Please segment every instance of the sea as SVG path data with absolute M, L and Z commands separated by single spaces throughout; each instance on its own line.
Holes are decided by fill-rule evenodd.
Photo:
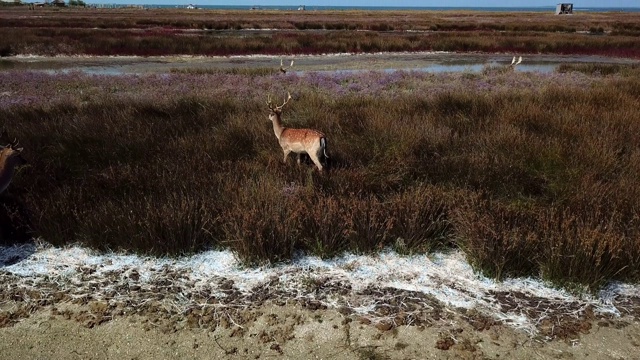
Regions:
M 373 11 L 473 11 L 496 12 L 555 12 L 555 6 L 533 7 L 404 7 L 382 6 L 367 6 L 363 7 L 353 6 L 304 6 L 304 10 L 309 11 L 350 11 L 354 10 Z M 191 4 L 157 5 L 152 4 L 140 5 L 140 7 L 147 8 L 183 8 L 192 7 L 197 9 L 218 10 L 302 10 L 302 5 L 298 6 L 264 6 L 256 5 L 252 6 L 244 5 L 198 5 L 196 2 Z M 615 7 L 592 7 L 586 8 L 574 7 L 574 12 L 640 12 L 640 7 L 625 8 Z M 103 4 L 103 6 L 114 7 L 125 7 L 128 5 L 121 5 Z

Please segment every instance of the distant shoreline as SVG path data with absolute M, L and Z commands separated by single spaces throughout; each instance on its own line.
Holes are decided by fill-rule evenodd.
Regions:
M 472 11 L 495 12 L 553 12 L 556 6 L 528 7 L 420 7 L 400 6 L 396 7 L 390 6 L 305 6 L 305 11 L 351 11 L 355 10 L 368 11 Z M 267 6 L 257 5 L 199 5 L 196 0 L 191 3 L 175 4 L 166 5 L 158 4 L 101 3 L 87 3 L 91 6 L 118 7 L 123 7 L 135 5 L 145 8 L 154 8 L 158 9 L 167 8 L 185 8 L 192 5 L 198 9 L 215 10 L 296 10 L 302 5 L 273 5 Z M 586 8 L 574 7 L 574 11 L 579 12 L 640 12 L 640 7 L 633 8 L 611 7 L 590 7 Z

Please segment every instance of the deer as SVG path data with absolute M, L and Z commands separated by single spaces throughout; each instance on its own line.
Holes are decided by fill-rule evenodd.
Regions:
M 515 71 L 516 67 L 523 61 L 522 55 L 518 57 L 514 56 L 511 63 L 507 65 L 500 65 L 494 67 L 490 65 L 483 68 L 482 73 L 485 75 L 497 75 L 508 74 Z
M 288 68 L 285 68 L 283 64 L 283 59 L 280 59 L 280 66 L 279 71 L 284 74 L 286 74 L 287 70 L 293 66 L 294 62 L 294 60 L 292 60 Z
M 27 164 L 26 160 L 21 155 L 23 148 L 18 146 L 18 141 L 15 139 L 7 145 L 0 145 L 0 193 L 4 192 L 9 185 L 13 177 L 15 168 Z M 6 132 L 3 132 L 2 136 L 6 136 Z
M 514 56 L 510 65 L 509 64 L 509 68 L 512 70 L 515 70 L 516 66 L 520 64 L 522 61 L 522 56 L 520 56 L 516 63 L 516 57 Z
M 292 152 L 298 154 L 297 161 L 300 165 L 301 155 L 307 153 L 320 172 L 324 169 L 321 163 L 320 158 L 324 157 L 325 160 L 329 158 L 327 154 L 327 140 L 325 134 L 317 130 L 311 129 L 307 129 L 287 128 L 282 125 L 282 109 L 292 98 L 289 92 L 288 92 L 284 102 L 281 106 L 274 105 L 269 96 L 267 104 L 270 111 L 269 120 L 272 122 L 275 135 L 284 153 L 283 161 L 286 165 L 288 156 Z

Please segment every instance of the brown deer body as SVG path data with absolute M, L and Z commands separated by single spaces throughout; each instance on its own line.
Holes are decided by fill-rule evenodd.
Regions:
M 23 148 L 18 148 L 18 143 L 16 140 L 5 146 L 0 146 L 0 193 L 4 192 L 9 185 L 15 172 L 15 167 L 26 164 L 26 160 L 21 155 Z
M 292 152 L 298 154 L 297 162 L 300 163 L 300 155 L 307 153 L 313 162 L 320 171 L 324 169 L 320 159 L 323 158 L 328 158 L 327 151 L 327 140 L 325 134 L 317 130 L 311 129 L 301 129 L 287 128 L 282 125 L 282 109 L 292 97 L 289 93 L 287 98 L 283 104 L 279 106 L 274 106 L 270 100 L 267 103 L 270 110 L 269 119 L 272 123 L 274 132 L 284 153 L 283 163 L 286 163 L 288 155 Z

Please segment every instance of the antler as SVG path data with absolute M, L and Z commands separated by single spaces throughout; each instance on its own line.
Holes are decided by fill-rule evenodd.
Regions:
M 18 138 L 13 138 L 15 139 L 11 142 L 10 142 L 8 146 L 13 149 L 16 150 L 19 143 L 20 142 L 16 139 Z
M 270 95 L 268 95 L 268 99 L 266 103 L 267 103 L 269 109 L 273 111 L 277 110 L 275 109 L 277 108 L 274 108 L 273 104 L 270 98 Z
M 285 68 L 283 64 L 283 60 L 281 57 L 280 66 L 280 72 L 285 73 L 287 72 L 287 68 Z M 294 62 L 294 60 L 292 60 L 289 66 L 289 68 L 293 66 Z
M 514 67 L 522 62 L 522 56 L 521 56 L 518 58 L 515 57 L 517 56 L 514 56 L 510 65 L 512 67 Z M 517 58 L 517 63 L 516 61 Z
M 283 103 L 283 104 L 278 107 L 278 109 L 280 109 L 286 105 L 292 98 L 289 92 L 287 92 L 287 97 Z
M 7 148 L 7 147 L 11 149 L 20 151 L 23 148 L 18 148 L 19 142 L 16 137 L 14 140 L 9 142 L 7 145 L 2 145 L 2 147 Z M 8 139 L 9 137 L 7 132 L 5 128 L 0 135 L 0 138 L 4 139 Z
M 270 110 L 275 111 L 280 111 L 292 98 L 289 92 L 287 92 L 287 96 L 285 99 L 285 100 L 282 105 L 278 106 L 274 106 L 270 98 L 270 96 L 268 96 L 268 99 L 267 104 Z

